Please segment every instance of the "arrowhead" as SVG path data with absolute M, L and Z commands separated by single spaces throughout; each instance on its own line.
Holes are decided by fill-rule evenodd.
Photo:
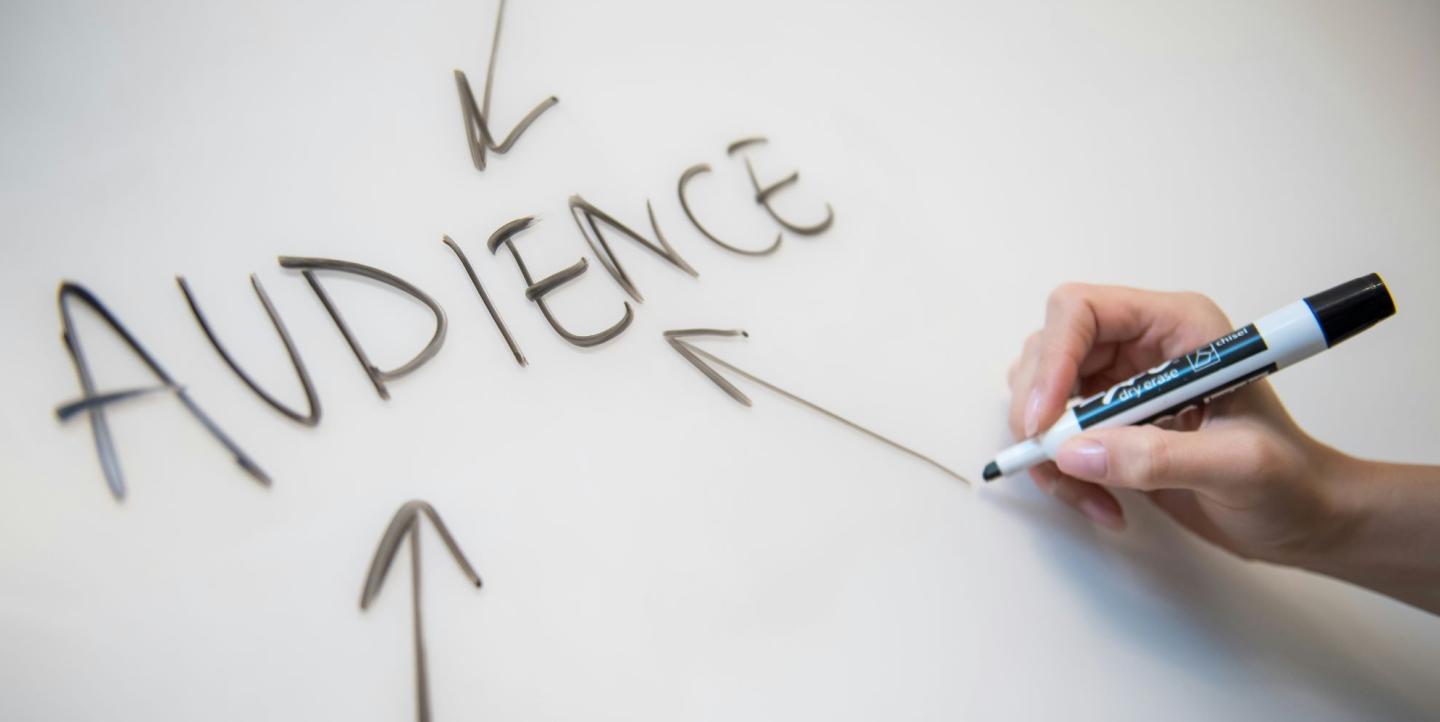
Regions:
M 407 534 L 418 521 L 421 513 L 428 517 L 463 573 L 477 587 L 482 586 L 481 579 L 467 560 L 438 514 L 429 503 L 418 500 L 411 500 L 398 509 L 382 537 L 372 560 L 359 603 L 362 610 L 366 609 L 380 591 L 390 567 Z
M 689 337 L 708 336 L 731 337 L 739 336 L 748 338 L 748 334 L 742 330 L 726 330 L 697 328 L 665 331 L 663 335 L 672 348 L 726 393 L 738 402 L 748 407 L 752 405 L 751 399 L 716 371 L 711 365 L 701 358 L 702 355 L 714 360 L 713 356 L 695 347 L 684 339 Z
M 927 456 L 894 440 L 752 374 L 686 341 L 688 337 L 709 336 L 731 337 L 738 336 L 749 337 L 743 330 L 725 330 L 696 328 L 665 331 L 663 335 L 672 348 L 738 402 L 746 406 L 752 406 L 751 399 L 723 377 L 711 364 L 721 367 L 757 385 L 857 431 L 865 435 L 922 461 L 952 477 L 967 484 L 971 483 L 967 478 Z

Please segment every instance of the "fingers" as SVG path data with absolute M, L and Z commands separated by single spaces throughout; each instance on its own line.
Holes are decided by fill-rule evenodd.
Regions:
M 1210 299 L 1193 293 L 1164 293 L 1117 287 L 1066 284 L 1056 288 L 1048 298 L 1044 328 L 1027 338 L 1021 355 L 1009 368 L 1008 381 L 1012 395 L 1008 425 L 1016 438 L 1032 437 L 1058 420 L 1071 394 L 1107 387 L 1161 361 L 1179 355 L 1230 330 L 1230 323 Z M 1178 433 L 1148 427 L 1091 432 L 1062 446 L 1056 463 L 1037 466 L 1030 472 L 1038 486 L 1107 528 L 1120 529 L 1125 525 L 1124 511 L 1106 486 L 1151 490 L 1171 488 L 1202 489 L 1210 496 L 1234 495 L 1235 480 L 1254 476 L 1275 460 L 1274 444 L 1266 444 L 1263 429 L 1223 426 L 1178 438 Z M 1191 412 L 1169 421 L 1175 428 L 1196 429 L 1204 416 Z
M 1025 438 L 1024 427 L 1025 405 L 1020 401 L 1026 397 L 1031 386 L 1038 357 L 1038 349 L 1040 334 L 1036 332 L 1031 334 L 1025 342 L 1021 355 L 1011 366 L 1008 380 L 1011 393 L 1011 405 L 1009 413 L 1009 428 L 1014 438 L 1018 439 Z
M 1193 432 L 1165 430 L 1154 426 L 1124 427 L 1091 431 L 1066 441 L 1058 450 L 1055 460 L 1060 471 L 1075 478 L 1108 486 L 1149 491 L 1164 489 L 1191 489 L 1222 503 L 1241 501 L 1265 479 L 1279 472 L 1285 464 L 1285 446 L 1264 428 L 1245 424 L 1212 427 Z
M 1053 423 L 1063 411 L 1065 402 L 1077 384 L 1082 367 L 1095 344 L 1127 341 L 1141 336 L 1149 325 L 1146 310 L 1160 294 L 1116 287 L 1064 284 L 1054 289 L 1047 302 L 1045 326 L 1040 333 L 1036 365 L 1030 389 L 1024 396 L 1023 431 L 1027 438 Z
M 1077 383 L 1081 363 L 1095 342 L 1098 326 L 1094 311 L 1090 306 L 1085 293 L 1070 286 L 1061 286 L 1050 296 L 1035 372 L 1029 393 L 1024 396 L 1023 431 L 1025 437 L 1034 436 L 1042 427 L 1051 424 L 1060 414 L 1070 389 Z
M 1120 348 L 1119 343 L 1101 343 L 1094 346 L 1079 368 L 1079 374 L 1082 379 L 1089 377 L 1111 367 L 1116 363 Z
M 1055 288 L 1047 302 L 1045 326 L 1033 342 L 1027 342 L 1027 348 L 1012 375 L 1012 428 L 1018 427 L 1017 436 L 1029 437 L 1052 424 L 1063 411 L 1080 378 L 1114 369 L 1122 359 L 1141 368 L 1186 351 L 1228 330 L 1228 322 L 1212 301 L 1198 294 L 1153 292 L 1120 287 L 1067 284 Z

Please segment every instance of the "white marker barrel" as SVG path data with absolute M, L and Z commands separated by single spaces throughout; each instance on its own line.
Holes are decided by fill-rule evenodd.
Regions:
M 986 480 L 1020 471 L 1054 457 L 1061 443 L 1088 429 L 1151 423 L 1240 387 L 1315 354 L 1354 335 L 1396 312 L 1392 298 L 1379 275 L 1370 274 L 1288 305 L 1191 352 L 1147 370 L 1075 404 L 1047 431 L 1002 451 L 983 473 Z

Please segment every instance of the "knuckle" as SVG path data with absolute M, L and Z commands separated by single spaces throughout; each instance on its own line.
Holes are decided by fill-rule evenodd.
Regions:
M 1182 301 L 1189 305 L 1197 307 L 1206 307 L 1214 305 L 1212 300 L 1206 295 L 1202 293 L 1194 291 L 1183 291 L 1178 294 Z
M 1024 342 L 1022 350 L 1022 355 L 1030 354 L 1037 349 L 1041 341 L 1041 333 L 1037 331 L 1028 335 Z
M 1230 442 L 1237 476 L 1244 479 L 1255 479 L 1273 476 L 1284 466 L 1284 456 L 1280 449 L 1262 434 L 1255 433 L 1242 435 Z
M 1085 284 L 1074 282 L 1066 282 L 1057 286 L 1052 290 L 1047 299 L 1047 309 L 1054 310 L 1062 310 L 1073 305 L 1083 297 L 1086 288 Z
M 1077 505 L 1081 494 L 1081 488 L 1078 483 L 1070 479 L 1063 477 L 1055 478 L 1051 488 L 1051 492 L 1056 498 L 1073 507 Z
M 1012 429 L 1023 427 L 1024 407 L 1024 402 L 1017 396 L 1012 399 L 1009 411 L 1009 421 Z
M 1186 291 L 1179 294 L 1181 302 L 1186 308 L 1190 308 L 1198 315 L 1212 321 L 1218 326 L 1229 327 L 1229 320 L 1221 307 L 1210 297 L 1202 293 L 1191 291 Z
M 1128 485 L 1141 489 L 1156 489 L 1162 481 L 1167 478 L 1171 470 L 1171 453 L 1166 432 L 1153 426 L 1137 427 L 1134 457 L 1126 467 Z
M 1008 421 L 1008 426 L 1013 438 L 1018 439 L 1016 440 L 1025 438 L 1024 430 L 1023 412 L 1019 404 L 1014 404 L 1011 408 Z

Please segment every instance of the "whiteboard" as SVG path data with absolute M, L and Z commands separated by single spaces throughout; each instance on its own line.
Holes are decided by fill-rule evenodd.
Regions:
M 411 719 L 415 713 L 408 556 L 402 552 L 373 607 L 356 604 L 372 553 L 393 512 L 410 498 L 432 502 L 486 583 L 477 591 L 424 528 L 424 618 L 436 720 L 1418 719 L 1440 717 L 1440 623 L 1425 613 L 1330 579 L 1233 559 L 1194 541 L 1133 497 L 1123 497 L 1133 528 L 1119 535 L 1094 528 L 1019 478 L 976 489 L 740 379 L 754 406 L 739 406 L 667 347 L 661 332 L 691 326 L 748 330 L 749 338 L 701 342 L 733 363 L 974 475 L 1007 442 L 1005 370 L 1054 285 L 1070 279 L 1209 293 L 1241 324 L 1292 300 L 1375 270 L 1388 280 L 1400 312 L 1364 336 L 1274 379 L 1290 410 L 1312 434 L 1353 454 L 1437 464 L 1440 229 L 1440 5 L 1421 2 L 678 2 L 517 0 L 506 9 L 492 98 L 493 123 L 506 130 L 548 95 L 560 98 L 511 149 L 477 172 L 466 149 L 453 69 L 481 88 L 496 8 L 494 2 L 8 2 L 0 12 L 0 236 L 7 399 L 0 417 L 0 719 Z M 258 485 L 166 394 L 129 401 L 108 411 L 130 493 L 120 503 L 107 491 L 86 421 L 57 422 L 53 408 L 80 393 L 60 336 L 55 290 L 67 278 L 95 292 L 274 480 Z M 334 257 L 386 269 L 434 295 L 450 320 L 444 349 L 381 400 L 300 274 L 277 266 L 278 255 Z M 645 298 L 623 336 L 594 350 L 571 347 L 545 325 L 509 256 L 483 247 L 500 224 L 532 214 L 540 221 L 516 242 L 539 275 L 588 259 L 588 271 L 553 295 L 557 315 L 581 331 L 613 324 L 627 300 L 567 216 L 575 193 L 650 236 L 645 203 L 696 279 L 624 239 L 611 244 Z M 801 172 L 775 205 L 799 221 L 834 206 L 834 228 L 812 238 L 787 234 L 775 255 L 743 258 L 705 240 L 678 207 L 676 181 L 695 162 L 715 169 L 692 183 L 696 214 L 735 245 L 762 246 L 776 233 L 727 143 L 756 133 L 770 139 L 752 158 L 767 181 Z M 430 338 L 429 312 L 400 293 L 329 274 L 324 284 L 380 367 L 402 363 Z M 246 282 L 260 277 L 314 376 L 324 420 L 306 429 L 264 405 L 228 370 L 200 332 L 172 278 L 184 274 L 224 343 L 266 389 L 304 408 L 295 373 Z M 90 313 L 76 313 L 102 389 L 154 383 Z M 530 363 L 516 365 L 442 235 L 462 245 Z

